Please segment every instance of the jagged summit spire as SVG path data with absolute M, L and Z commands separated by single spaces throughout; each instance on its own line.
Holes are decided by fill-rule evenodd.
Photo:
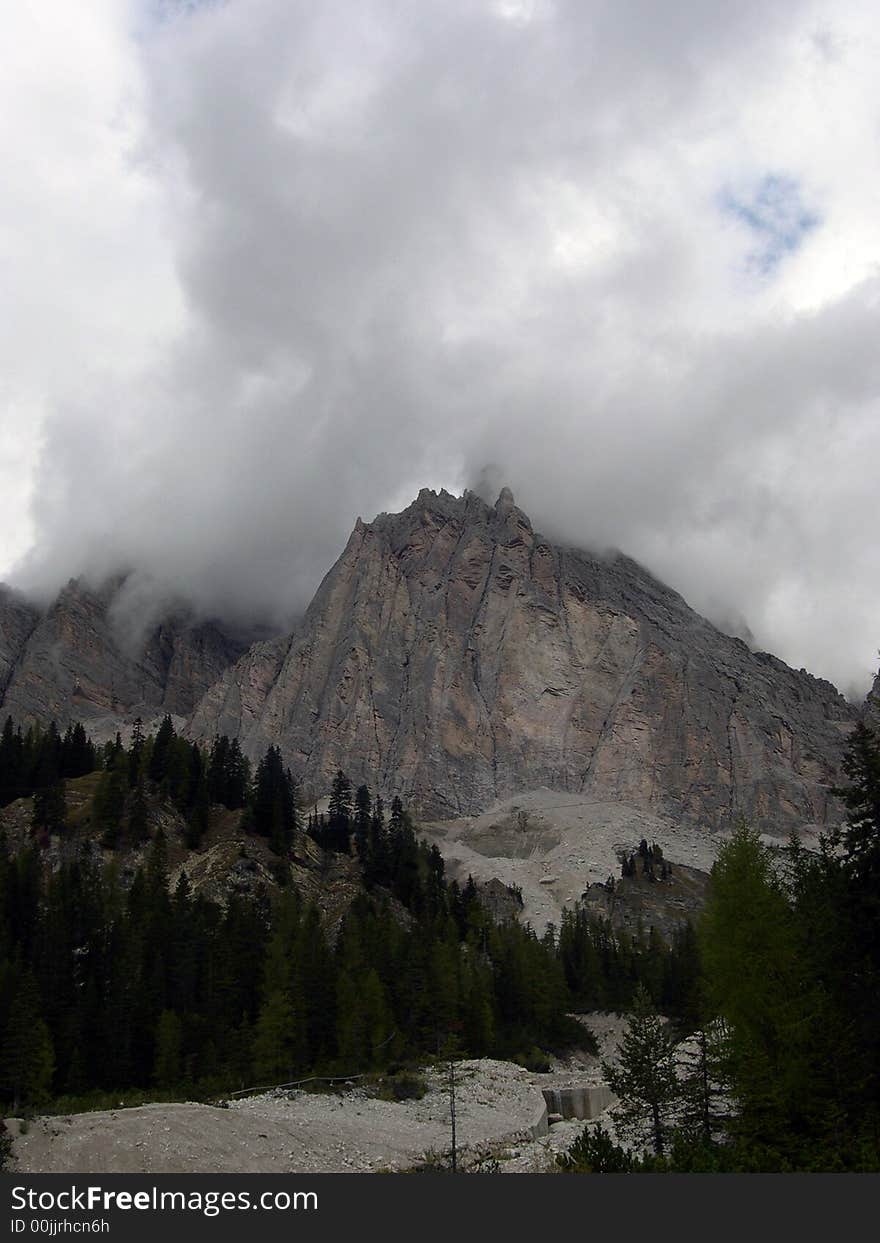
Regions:
M 506 507 L 515 507 L 515 500 L 514 495 L 510 487 L 505 485 L 501 489 L 495 505 L 496 510 Z

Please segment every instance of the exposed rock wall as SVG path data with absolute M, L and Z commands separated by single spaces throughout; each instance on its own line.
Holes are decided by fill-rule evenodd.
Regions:
M 866 698 L 865 709 L 865 715 L 868 722 L 874 729 L 880 729 L 880 672 L 875 679 L 871 690 Z
M 728 826 L 741 814 L 770 831 L 785 833 L 797 824 L 824 824 L 843 742 L 856 713 L 832 686 L 716 630 L 640 566 L 622 555 L 606 559 L 559 547 L 535 531 L 506 488 L 493 508 L 472 494 L 457 498 L 424 490 L 405 512 L 357 524 L 344 551 L 322 584 L 302 624 L 287 640 L 255 646 L 208 691 L 193 714 L 192 733 L 205 739 L 217 731 L 237 735 L 253 757 L 277 742 L 292 766 L 316 790 L 325 789 L 337 766 L 406 796 L 426 814 L 453 816 L 478 812 L 502 797 L 540 786 L 616 801 L 715 829 Z
M 122 579 L 94 588 L 73 579 L 43 614 L 9 593 L 0 598 L 0 712 L 22 723 L 56 721 L 62 729 L 70 720 L 81 720 L 96 738 L 111 736 L 119 725 L 141 714 L 145 719 L 167 712 L 184 717 L 190 714 L 196 702 L 242 651 L 245 645 L 226 636 L 216 625 L 175 614 L 147 628 L 135 639 L 127 637 L 112 615 Z
M 0 584 L 0 703 L 12 677 L 25 645 L 39 620 L 39 612 L 17 593 L 4 584 Z

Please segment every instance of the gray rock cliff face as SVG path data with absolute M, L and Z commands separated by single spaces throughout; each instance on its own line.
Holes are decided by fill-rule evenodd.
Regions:
M 866 697 L 865 706 L 865 716 L 869 725 L 876 729 L 880 729 L 880 672 L 875 679 L 871 690 Z
M 12 676 L 25 645 L 39 619 L 39 612 L 16 592 L 5 584 L 0 584 L 0 703 Z
M 187 717 L 200 697 L 242 652 L 245 645 L 226 637 L 214 623 L 197 622 L 183 613 L 174 614 L 149 627 L 136 639 L 126 637 L 113 612 L 123 580 L 114 580 L 96 589 L 73 579 L 43 614 L 9 593 L 0 597 L 0 713 L 22 724 L 55 720 L 62 729 L 71 720 L 81 720 L 95 739 L 111 736 L 120 725 L 140 715 L 146 720 L 165 712 Z
M 639 565 L 622 555 L 606 559 L 556 545 L 536 532 L 506 488 L 493 508 L 469 492 L 461 499 L 424 490 L 405 512 L 357 524 L 342 555 L 326 577 L 300 626 L 286 639 L 255 645 L 206 692 L 190 722 L 193 736 L 207 739 L 217 731 L 237 736 L 253 757 L 273 742 L 312 791 L 324 791 L 337 767 L 409 799 L 425 815 L 450 817 L 475 813 L 512 794 L 541 786 L 622 803 L 712 829 L 729 827 L 741 815 L 770 832 L 785 834 L 796 825 L 823 825 L 833 805 L 829 792 L 855 711 L 832 686 L 720 632 Z

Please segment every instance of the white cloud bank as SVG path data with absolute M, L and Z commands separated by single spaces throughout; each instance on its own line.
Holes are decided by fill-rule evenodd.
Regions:
M 585 0 L 266 1 L 125 5 L 106 0 L 65 8 L 44 0 L 9 15 L 18 66 L 0 88 L 0 146 L 7 175 L 0 210 L 3 423 L 0 432 L 1 575 L 45 593 L 75 572 L 102 573 L 125 562 L 209 609 L 279 617 L 303 605 L 355 520 L 406 503 L 423 484 L 461 489 L 491 463 L 541 530 L 575 544 L 623 547 L 725 625 L 749 624 L 757 643 L 856 692 L 866 689 L 880 641 L 880 559 L 875 524 L 880 427 L 878 78 L 880 21 L 867 3 L 656 3 Z

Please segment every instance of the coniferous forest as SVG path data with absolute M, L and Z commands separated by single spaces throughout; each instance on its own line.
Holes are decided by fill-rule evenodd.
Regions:
M 18 731 L 7 721 L 0 749 L 5 798 L 34 797 L 32 841 L 14 856 L 0 848 L 0 970 L 1 1092 L 16 1107 L 99 1090 L 157 1089 L 220 1092 L 324 1070 L 351 1073 L 435 1055 L 452 1043 L 461 1053 L 540 1059 L 541 1051 L 589 1039 L 567 1014 L 575 1005 L 624 1003 L 639 980 L 651 980 L 659 1004 L 675 998 L 680 950 L 649 953 L 647 943 L 618 938 L 600 923 L 578 924 L 540 938 L 514 920 L 495 922 L 480 902 L 477 887 L 447 882 L 440 852 L 421 843 L 399 798 L 386 809 L 364 784 L 354 791 L 343 772 L 336 776 L 326 814 L 301 816 L 295 783 L 276 748 L 269 749 L 252 774 L 236 743 L 218 737 L 208 753 L 176 736 L 168 718 L 153 738 L 136 729 L 127 749 L 119 741 L 96 750 L 76 728 L 62 738 L 55 729 Z M 279 891 L 215 901 L 193 893 L 185 871 L 170 888 L 165 834 L 150 830 L 151 809 L 165 800 L 184 816 L 186 845 L 198 849 L 213 804 L 240 811 L 244 829 L 265 839 L 278 859 Z M 357 858 L 362 887 L 333 935 L 284 877 L 283 864 L 306 832 L 328 857 L 337 852 Z M 103 847 L 141 847 L 142 863 L 131 876 L 85 841 L 49 869 L 42 860 L 50 834 L 66 837 L 64 778 L 92 767 L 99 771 L 92 816 Z M 71 739 L 84 757 L 70 768 Z M 588 983 L 581 966 L 586 955 L 595 965 Z
M 95 747 L 81 727 L 20 730 L 8 719 L 0 738 L 0 804 L 31 798 L 29 837 L 16 851 L 0 841 L 0 1096 L 8 1110 L 85 1107 L 106 1092 L 216 1097 L 248 1086 L 287 1083 L 311 1074 L 352 1074 L 411 1065 L 443 1055 L 497 1056 L 540 1067 L 548 1052 L 591 1041 L 572 1013 L 603 1009 L 667 1015 L 677 1036 L 704 1032 L 695 1099 L 688 1110 L 670 1089 L 666 1118 L 655 1100 L 656 1152 L 639 1164 L 621 1148 L 590 1141 L 579 1156 L 583 1169 L 868 1169 L 880 1166 L 880 740 L 867 726 L 856 728 L 844 762 L 847 821 L 817 852 L 771 850 L 744 824 L 721 851 L 699 926 L 684 922 L 668 944 L 654 932 L 627 936 L 578 905 L 540 937 L 514 918 L 492 918 L 475 884 L 448 881 L 440 851 L 419 841 L 412 819 L 396 797 L 387 809 L 376 792 L 337 773 L 326 811 L 302 813 L 296 781 L 273 746 L 252 770 L 235 741 L 219 736 L 207 750 L 178 736 L 169 717 L 155 734 Z M 184 866 L 171 886 L 162 808 L 173 810 L 184 844 L 196 859 L 217 808 L 237 814 L 242 832 L 263 840 L 273 857 L 274 885 L 217 899 L 194 890 Z M 308 840 L 319 873 L 341 855 L 355 867 L 358 889 L 335 927 L 300 893 L 289 866 Z M 67 808 L 68 784 L 93 774 L 87 833 Z M 660 1062 L 626 1090 L 649 1102 Z

